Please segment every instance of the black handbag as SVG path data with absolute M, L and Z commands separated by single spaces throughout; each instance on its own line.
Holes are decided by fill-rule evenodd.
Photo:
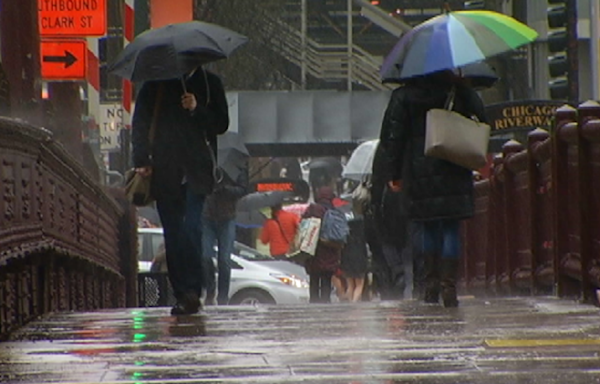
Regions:
M 146 177 L 142 176 L 135 171 L 135 167 L 125 172 L 125 194 L 128 201 L 135 206 L 145 206 L 150 204 L 155 200 L 151 193 L 151 175 Z M 155 103 L 151 125 L 149 133 L 149 145 L 151 149 L 154 139 L 160 103 L 162 98 L 163 87 L 161 85 L 158 90 Z

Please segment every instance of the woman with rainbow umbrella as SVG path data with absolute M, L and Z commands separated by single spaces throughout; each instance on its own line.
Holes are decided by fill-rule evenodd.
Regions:
M 396 80 L 402 84 L 393 92 L 384 116 L 380 136 L 380 144 L 384 152 L 383 172 L 389 188 L 394 191 L 403 190 L 407 198 L 406 207 L 409 218 L 423 227 L 423 238 L 415 245 L 423 266 L 421 280 L 424 290 L 422 299 L 428 303 L 439 303 L 440 296 L 445 307 L 458 307 L 456 285 L 461 248 L 459 240 L 460 221 L 474 215 L 473 178 L 471 170 L 450 162 L 424 155 L 427 111 L 453 104 L 452 110 L 468 118 L 475 116 L 479 121 L 485 122 L 484 105 L 476 92 L 453 70 L 530 43 L 537 37 L 537 33 L 525 25 L 506 15 L 488 11 L 457 11 L 437 16 L 419 25 L 402 37 L 386 58 L 381 69 L 381 76 L 384 81 Z

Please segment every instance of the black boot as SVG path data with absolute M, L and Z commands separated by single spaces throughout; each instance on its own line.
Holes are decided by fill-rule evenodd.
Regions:
M 435 304 L 439 304 L 440 286 L 439 260 L 434 253 L 426 253 L 422 256 L 424 257 L 423 267 L 424 297 L 423 299 L 425 303 Z
M 457 292 L 456 285 L 458 274 L 459 261 L 456 259 L 442 259 L 441 262 L 441 294 L 444 306 L 445 307 L 458 307 L 459 303 L 457 299 Z

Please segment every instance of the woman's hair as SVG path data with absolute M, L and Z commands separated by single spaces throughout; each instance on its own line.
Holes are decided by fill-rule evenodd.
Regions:
M 316 195 L 316 199 L 315 199 L 317 202 L 325 200 L 326 201 L 331 201 L 335 196 L 333 188 L 329 186 L 321 186 L 317 191 Z

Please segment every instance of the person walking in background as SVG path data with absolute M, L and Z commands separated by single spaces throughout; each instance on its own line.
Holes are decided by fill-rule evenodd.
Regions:
M 206 268 L 203 268 L 201 241 L 201 218 L 205 196 L 212 192 L 214 184 L 214 149 L 217 135 L 225 132 L 229 127 L 228 107 L 223 85 L 218 77 L 200 67 L 183 78 L 145 82 L 138 94 L 132 124 L 132 151 L 134 167 L 140 176 L 151 177 L 151 194 L 155 197 L 160 219 L 163 225 L 169 277 L 177 302 L 170 312 L 174 315 L 198 313 L 200 306 L 200 298 L 205 282 Z M 150 138 L 150 127 L 155 124 L 154 138 Z
M 407 198 L 407 214 L 410 219 L 421 222 L 423 233 L 422 253 L 424 260 L 425 292 L 424 301 L 428 303 L 439 303 L 440 294 L 445 307 L 454 307 L 458 306 L 456 285 L 460 253 L 459 232 L 460 220 L 473 216 L 474 212 L 473 179 L 471 170 L 449 162 L 424 155 L 427 111 L 434 108 L 443 108 L 454 88 L 455 96 L 454 111 L 468 117 L 475 116 L 482 122 L 486 121 L 483 103 L 475 91 L 464 84 L 464 80 L 449 70 L 406 80 L 405 84 L 394 90 L 387 106 L 382 125 L 380 139 L 386 156 L 384 164 L 385 179 L 393 192 L 403 190 Z
M 312 303 L 328 303 L 331 301 L 332 283 L 332 277 L 340 266 L 342 248 L 335 245 L 330 245 L 319 239 L 317 246 L 315 255 L 307 259 L 305 263 L 305 267 L 306 271 L 309 275 L 309 301 Z M 321 219 L 323 219 L 327 210 L 334 209 L 333 200 L 335 196 L 332 187 L 327 186 L 318 188 L 316 195 L 315 203 L 310 204 L 303 215 L 303 218 L 315 217 Z
M 404 298 L 404 292 L 413 272 L 411 269 L 414 262 L 403 257 L 403 250 L 409 246 L 409 242 L 407 229 L 409 221 L 405 210 L 402 192 L 393 192 L 386 184 L 384 169 L 385 154 L 382 145 L 378 145 L 374 157 L 371 184 L 371 203 L 370 210 L 372 227 L 371 232 L 377 232 L 370 235 L 373 239 L 375 250 L 373 251 L 374 279 L 381 300 L 399 300 Z
M 278 258 L 285 259 L 287 254 L 290 250 L 299 227 L 300 217 L 292 212 L 288 212 L 282 209 L 282 204 L 271 207 L 271 218 L 266 220 L 261 231 L 260 239 L 263 244 L 269 244 L 270 248 L 270 253 L 273 257 Z
M 364 220 L 362 216 L 354 214 L 352 218 L 348 222 L 350 233 L 347 244 L 342 251 L 340 267 L 345 284 L 345 293 L 342 297 L 347 300 L 353 302 L 357 302 L 362 300 L 366 276 L 368 269 L 368 257 L 364 233 Z
M 230 281 L 231 277 L 231 256 L 236 235 L 235 215 L 236 215 L 236 202 L 247 193 L 248 179 L 247 168 L 239 173 L 237 180 L 233 181 L 226 172 L 222 171 L 222 179 L 216 186 L 212 194 L 207 197 L 204 207 L 202 226 L 202 236 L 203 256 L 208 269 L 208 274 L 205 304 L 214 304 L 215 296 L 219 305 L 224 305 L 228 303 Z M 217 253 L 218 269 L 218 284 L 216 284 L 215 270 L 213 258 Z M 215 244 L 217 248 L 215 253 Z

